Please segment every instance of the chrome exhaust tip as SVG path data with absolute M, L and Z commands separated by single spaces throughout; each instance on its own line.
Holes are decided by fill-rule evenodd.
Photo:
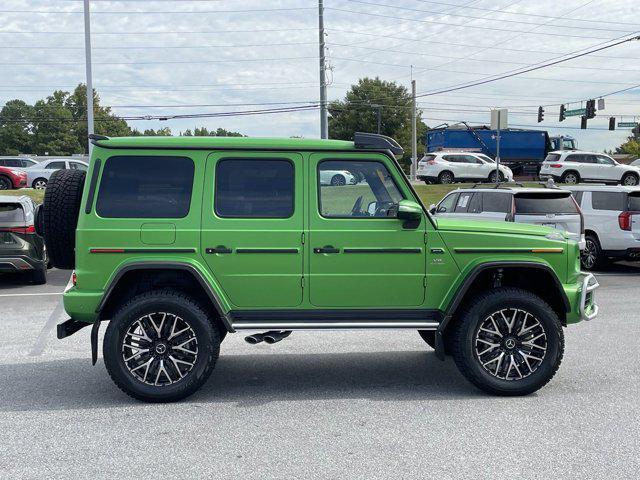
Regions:
M 266 333 L 257 333 L 259 334 L 254 334 L 246 336 L 244 339 L 247 343 L 254 345 L 260 343 L 265 340 L 264 339 Z
M 277 343 L 278 342 L 289 336 L 292 332 L 290 331 L 274 331 L 272 332 L 268 332 L 264 334 L 263 339 L 266 343 L 271 344 Z

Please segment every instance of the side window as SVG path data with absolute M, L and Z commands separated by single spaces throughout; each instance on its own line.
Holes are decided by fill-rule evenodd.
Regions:
M 571 154 L 573 155 L 568 155 L 565 160 L 565 161 L 569 162 L 584 163 L 588 163 L 585 159 L 586 156 L 581 154 Z
M 454 163 L 464 163 L 464 156 L 458 155 L 444 155 L 442 158 L 446 161 Z
M 69 162 L 69 168 L 73 170 L 76 170 L 87 171 L 87 166 L 81 163 L 77 162 Z
M 465 213 L 469 211 L 470 206 L 472 206 L 472 199 L 474 195 L 473 193 L 465 193 L 460 194 L 456 203 L 455 209 L 455 213 Z
M 494 193 L 485 192 L 482 194 L 483 198 L 483 204 L 482 211 L 486 212 L 509 213 L 511 210 L 512 198 L 510 194 Z
M 443 199 L 437 208 L 436 213 L 453 213 L 454 209 L 458 195 L 457 193 L 452 193 Z
M 327 160 L 319 163 L 318 170 L 319 207 L 322 216 L 332 218 L 367 217 L 387 217 L 391 208 L 404 198 L 387 168 L 382 162 L 374 161 L 354 161 Z M 349 182 L 339 185 L 332 184 L 328 179 L 332 178 L 337 173 L 348 175 L 361 180 L 357 182 Z
M 621 192 L 604 192 L 592 191 L 592 209 L 601 210 L 622 211 L 626 210 L 625 199 L 625 193 Z
M 467 156 L 464 156 L 466 163 L 473 164 L 482 164 L 483 162 L 477 158 L 473 156 L 469 155 L 465 155 Z
M 597 162 L 598 164 L 607 165 L 614 165 L 615 163 L 613 160 L 606 156 L 602 155 L 598 155 L 597 157 L 596 155 Z
M 292 162 L 286 159 L 222 159 L 216 164 L 214 208 L 217 216 L 224 218 L 290 218 L 294 212 L 294 166 Z
M 592 164 L 596 164 L 598 163 L 597 156 L 595 155 L 583 155 L 583 161 L 582 163 Z
M 191 158 L 168 156 L 115 156 L 107 159 L 102 173 L 96 205 L 96 212 L 99 216 L 107 218 L 184 218 L 189 214 L 195 166 Z
M 63 161 L 53 161 L 48 164 L 43 168 L 53 170 L 65 169 L 65 162 Z

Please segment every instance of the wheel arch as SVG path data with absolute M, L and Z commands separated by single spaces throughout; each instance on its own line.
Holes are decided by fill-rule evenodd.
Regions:
M 543 263 L 531 261 L 513 261 L 509 262 L 488 262 L 477 265 L 470 270 L 464 279 L 458 286 L 443 309 L 444 313 L 443 319 L 438 328 L 436 338 L 436 352 L 440 358 L 444 358 L 444 337 L 456 320 L 456 315 L 465 304 L 472 298 L 474 294 L 493 287 L 496 281 L 502 286 L 519 287 L 533 292 L 547 302 L 559 317 L 563 325 L 566 325 L 566 314 L 571 311 L 571 305 L 559 279 L 551 267 Z M 528 275 L 520 275 L 524 270 Z
M 195 297 L 205 305 L 218 321 L 218 328 L 227 332 L 234 332 L 233 328 L 225 310 L 222 296 L 214 289 L 200 270 L 190 263 L 174 261 L 168 262 L 157 262 L 141 261 L 126 264 L 116 271 L 106 287 L 105 292 L 96 309 L 99 320 L 109 319 L 117 307 L 130 298 L 140 293 L 160 288 L 174 288 L 178 290 L 183 290 Z

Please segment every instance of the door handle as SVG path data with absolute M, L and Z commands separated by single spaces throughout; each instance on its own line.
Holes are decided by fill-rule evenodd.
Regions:
M 209 247 L 204 250 L 208 254 L 228 254 L 232 253 L 232 249 L 224 246 L 220 246 L 213 248 Z
M 340 250 L 337 248 L 332 247 L 334 246 L 325 246 L 321 248 L 315 248 L 313 249 L 314 253 L 320 254 L 324 253 L 325 254 L 329 254 L 340 253 Z

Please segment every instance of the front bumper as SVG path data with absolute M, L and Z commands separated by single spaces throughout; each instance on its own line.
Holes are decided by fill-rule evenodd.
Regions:
M 594 291 L 599 287 L 599 283 L 594 275 L 590 273 L 583 275 L 581 288 L 579 291 L 580 296 L 579 299 L 579 306 L 580 320 L 584 320 L 588 321 L 594 319 L 598 314 L 599 309 L 597 304 L 595 301 L 595 295 Z

